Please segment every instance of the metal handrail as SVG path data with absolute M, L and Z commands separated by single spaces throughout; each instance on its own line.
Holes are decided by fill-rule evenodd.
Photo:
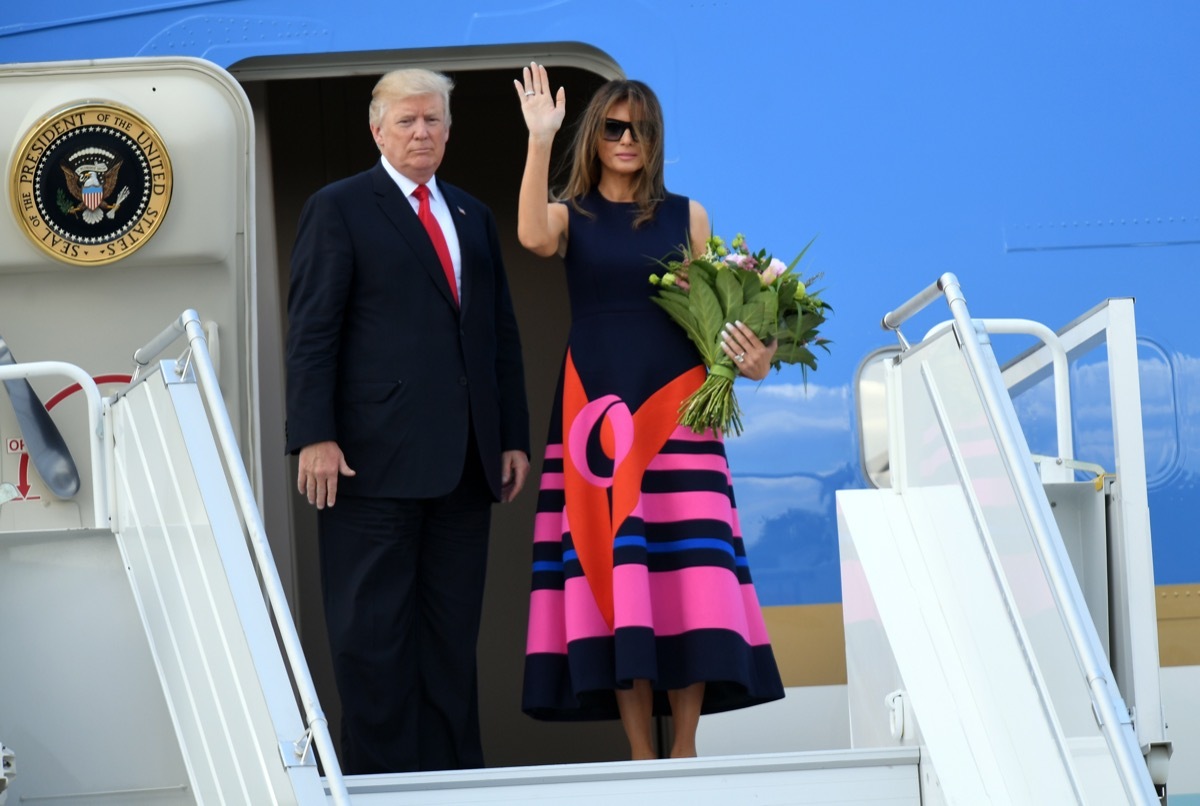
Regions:
M 320 706 L 315 687 L 266 535 L 264 524 L 253 493 L 253 488 L 237 445 L 232 424 L 222 396 L 202 325 L 196 311 L 188 309 L 153 340 L 133 354 L 139 365 L 144 366 L 182 334 L 186 334 L 191 354 L 191 362 L 213 423 L 213 428 L 248 532 L 253 553 L 286 658 L 302 704 L 307 728 L 320 754 L 327 785 L 335 804 L 348 806 L 350 800 L 325 715 Z
M 1040 340 L 1050 353 L 1052 362 L 1058 458 L 1063 469 L 1061 481 L 1073 479 L 1073 473 L 1066 465 L 1075 459 L 1071 423 L 1071 403 L 1069 377 L 1069 364 L 1066 352 L 1058 335 L 1046 325 L 1032 320 L 1006 318 L 1002 319 L 973 319 L 975 326 L 990 334 L 1010 334 L 1031 335 Z M 926 341 L 953 327 L 954 322 L 943 322 L 930 329 L 925 336 Z
M 887 313 L 883 316 L 881 324 L 884 329 L 897 331 L 903 323 L 933 302 L 943 292 L 943 282 L 955 276 L 947 273 L 897 308 Z
M 1050 538 L 1052 517 L 1041 485 L 1029 471 L 1031 463 L 1023 461 L 1019 440 L 1019 424 L 1005 416 L 1011 409 L 1011 401 L 998 371 L 987 373 L 980 340 L 957 278 L 947 272 L 933 285 L 944 294 L 951 311 L 967 364 L 994 430 L 1002 459 L 1011 478 L 1058 610 L 1062 615 L 1074 651 L 1086 677 L 1095 714 L 1118 768 L 1129 802 L 1151 806 L 1159 802 L 1134 732 L 1131 719 L 1112 677 L 1112 672 L 1092 622 L 1088 617 L 1082 593 L 1063 550 Z M 929 303 L 927 289 L 897 311 L 906 311 L 909 316 Z M 907 310 L 919 300 L 921 305 Z
M 147 344 L 135 351 L 132 357 L 135 364 L 134 380 L 140 375 L 141 370 L 147 366 L 160 354 L 185 332 L 185 317 L 194 311 L 188 310 L 165 328 Z
M 77 365 L 56 361 L 41 361 L 0 366 L 0 381 L 45 376 L 65 376 L 78 383 L 85 395 L 88 416 L 90 461 L 92 479 L 93 513 L 96 528 L 109 528 L 108 488 L 104 449 L 105 445 L 103 402 L 97 386 L 91 375 Z

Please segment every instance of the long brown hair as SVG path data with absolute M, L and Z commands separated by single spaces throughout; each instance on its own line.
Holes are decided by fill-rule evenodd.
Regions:
M 642 81 L 614 79 L 605 83 L 596 91 L 575 128 L 569 179 L 559 198 L 568 200 L 582 213 L 577 200 L 592 190 L 598 183 L 600 176 L 598 145 L 608 112 L 617 102 L 628 101 L 633 131 L 642 150 L 643 166 L 634 181 L 634 199 L 640 211 L 634 222 L 635 228 L 653 219 L 658 205 L 665 197 L 663 142 L 663 117 L 661 105 L 653 90 Z

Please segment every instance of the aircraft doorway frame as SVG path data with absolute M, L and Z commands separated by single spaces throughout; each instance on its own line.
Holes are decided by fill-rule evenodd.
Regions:
M 535 60 L 552 68 L 555 82 L 566 86 L 569 102 L 564 134 L 599 83 L 625 74 L 609 55 L 579 42 L 523 46 L 460 47 L 252 58 L 228 67 L 249 96 L 255 120 L 258 308 L 259 396 L 263 423 L 280 425 L 263 429 L 262 457 L 283 457 L 283 359 L 289 255 L 300 206 L 310 193 L 330 181 L 364 170 L 378 157 L 366 124 L 370 87 L 383 72 L 406 66 L 420 66 L 450 74 L 454 80 L 451 140 L 439 175 L 480 197 L 494 211 L 522 332 L 531 416 L 533 474 L 517 502 L 494 509 L 483 631 L 480 641 L 480 704 L 486 756 L 490 767 L 627 759 L 627 744 L 618 722 L 561 724 L 535 722 L 519 710 L 529 579 L 529 544 L 550 405 L 569 326 L 569 312 L 560 260 L 536 258 L 518 245 L 515 235 L 515 205 L 525 153 L 525 128 L 510 87 L 521 66 Z M 314 513 L 294 491 L 295 457 L 263 462 L 262 505 L 272 544 L 312 673 L 331 724 L 340 718 L 320 603 Z M 553 164 L 561 164 L 569 137 L 559 136 Z M 669 720 L 658 720 L 659 742 L 669 742 Z

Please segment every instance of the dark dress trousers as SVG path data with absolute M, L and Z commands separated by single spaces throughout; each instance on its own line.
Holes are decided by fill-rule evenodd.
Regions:
M 485 205 L 456 187 L 437 182 L 453 217 L 461 252 L 460 306 L 456 304 L 433 245 L 408 200 L 380 163 L 370 170 L 326 186 L 311 197 L 302 211 L 292 261 L 287 348 L 287 452 L 330 439 L 337 442 L 355 476 L 339 477 L 336 504 L 318 512 L 323 596 L 334 668 L 342 703 L 341 760 L 345 772 L 362 773 L 482 766 L 474 665 L 491 504 L 501 495 L 501 452 L 529 449 L 528 415 L 520 341 L 493 215 Z

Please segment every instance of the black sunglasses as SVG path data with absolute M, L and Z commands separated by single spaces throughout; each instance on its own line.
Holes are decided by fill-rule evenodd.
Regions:
M 602 134 L 602 138 L 607 141 L 614 142 L 620 141 L 623 136 L 625 131 L 628 129 L 634 142 L 638 142 L 638 136 L 633 124 L 631 121 L 626 121 L 609 118 L 605 118 L 604 125 Z

